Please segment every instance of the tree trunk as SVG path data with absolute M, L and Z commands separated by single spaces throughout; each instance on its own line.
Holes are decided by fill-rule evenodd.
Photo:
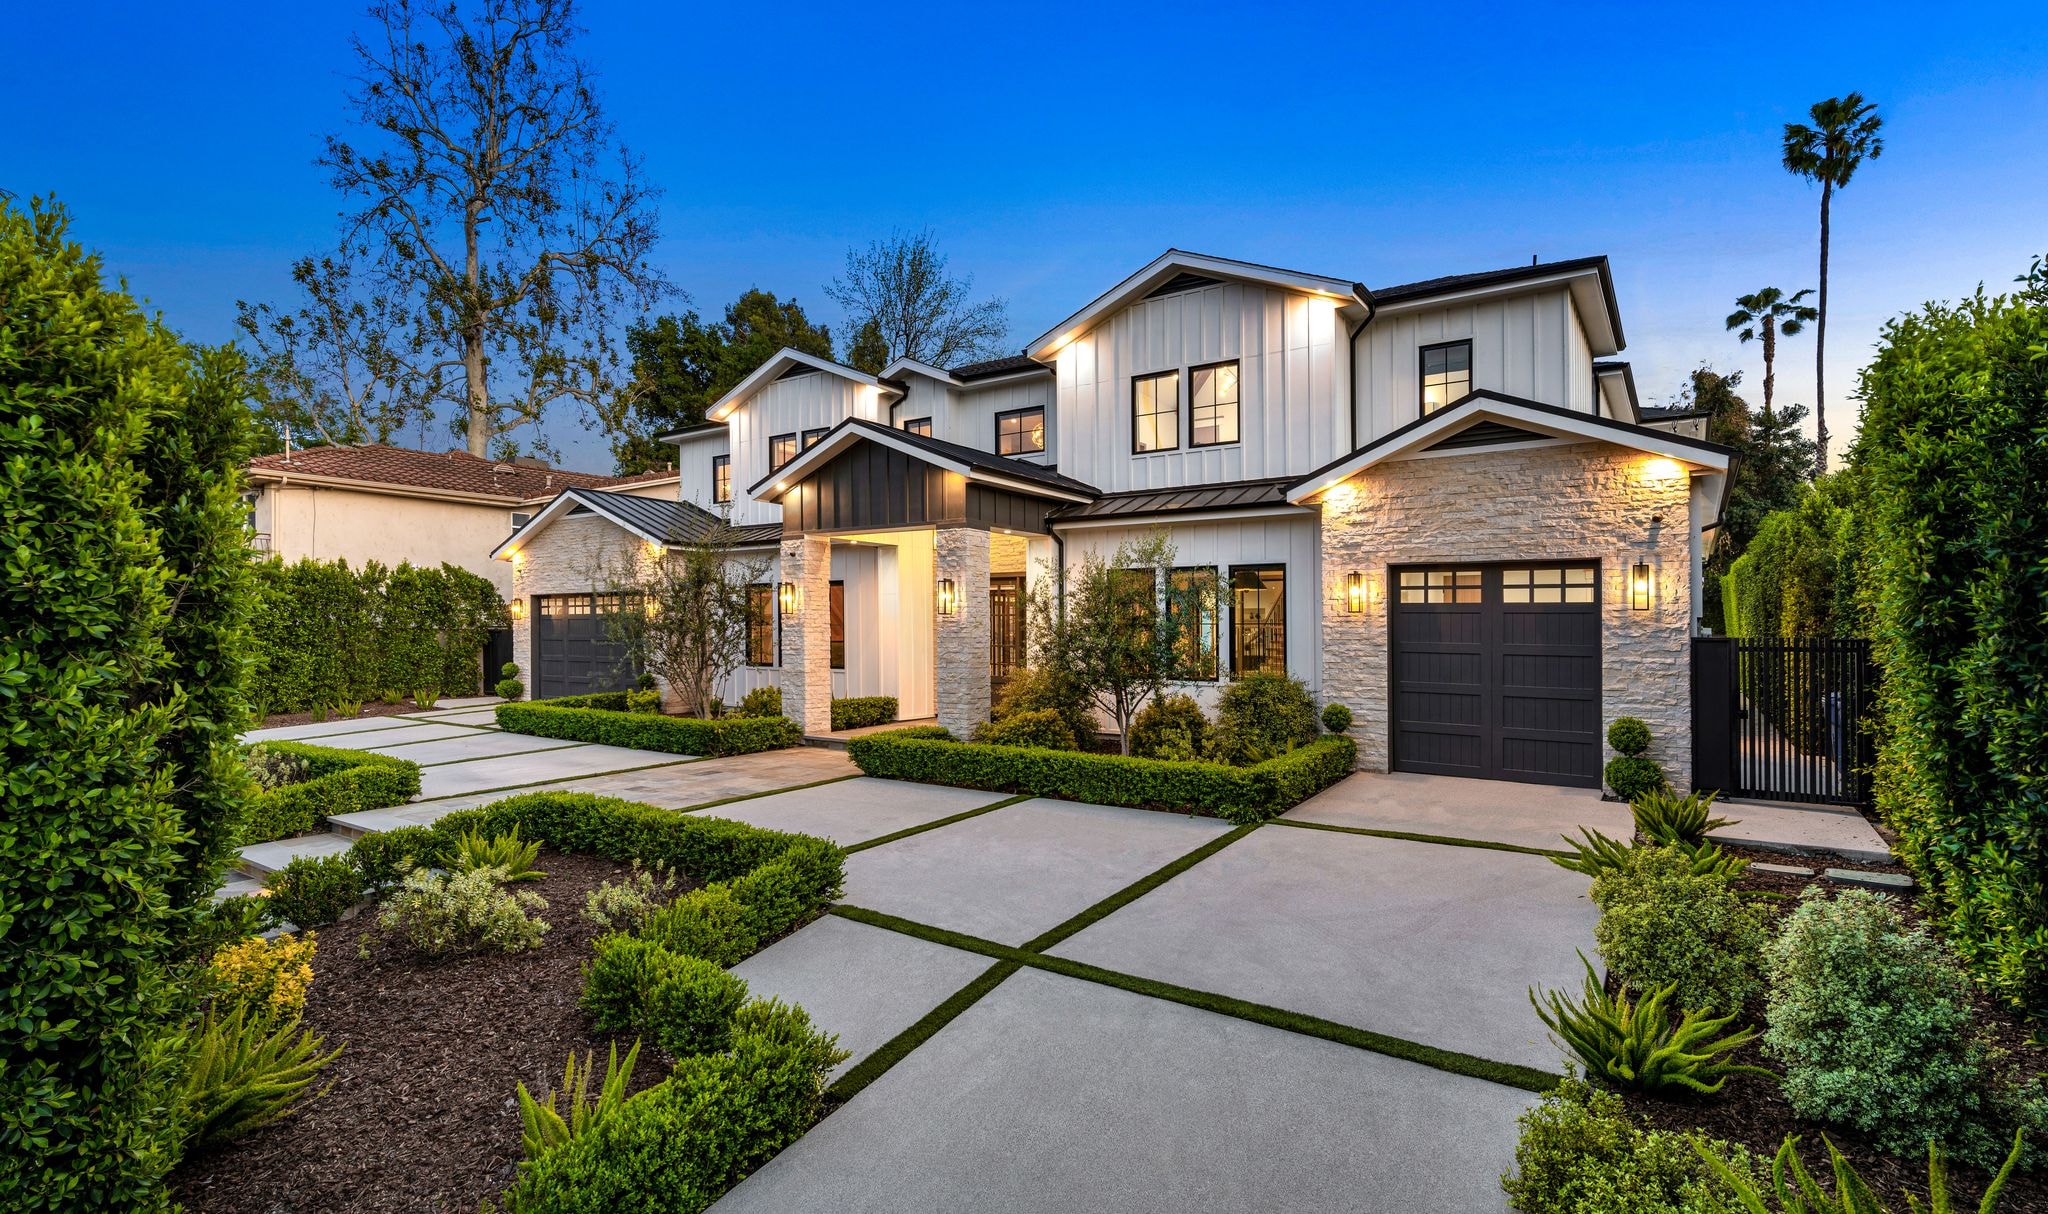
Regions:
M 482 205 L 481 200 L 472 200 L 465 212 L 465 282 L 468 297 L 464 303 L 470 312 L 463 333 L 465 382 L 466 442 L 468 453 L 479 458 L 487 458 L 491 427 L 488 390 L 485 375 L 485 325 L 482 313 L 478 223 Z
M 1828 312 L 1828 279 L 1831 193 L 1832 181 L 1824 182 L 1820 216 L 1819 288 L 1816 331 L 1816 377 L 1815 410 L 1817 433 L 1815 476 L 1824 475 L 1827 467 L 1828 449 L 1828 433 L 1825 418 L 1824 365 L 1825 355 L 1825 337 Z
M 1764 408 L 1764 415 L 1767 422 L 1773 419 L 1775 338 L 1777 333 L 1775 323 L 1768 315 L 1763 322 L 1762 345 L 1765 368 L 1763 380 Z

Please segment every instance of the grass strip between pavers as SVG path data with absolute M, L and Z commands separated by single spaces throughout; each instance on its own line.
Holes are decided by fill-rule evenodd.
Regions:
M 672 812 L 693 813 L 730 804 L 859 778 L 859 772 L 852 774 L 826 778 L 794 785 L 776 787 L 753 792 L 737 794 L 678 808 Z M 726 756 L 736 758 L 741 756 Z
M 1335 824 L 1287 819 L 1275 819 L 1265 824 L 1423 843 L 1492 850 L 1546 857 L 1571 857 L 1572 852 L 1494 841 L 1381 829 L 1344 826 Z
M 1258 825 L 1248 824 L 1233 829 L 1143 877 L 1020 946 L 1027 952 L 1040 952 L 1063 941 L 1177 876 L 1253 831 Z
M 909 1027 L 886 1042 L 840 1076 L 823 1094 L 829 1103 L 840 1104 L 852 1098 L 1019 969 L 1020 962 L 1002 959 Z
M 1306 1014 L 1136 976 L 1061 957 L 1055 957 L 870 910 L 841 904 L 829 912 L 853 921 L 898 932 L 965 951 L 1204 1010 L 1342 1044 L 1450 1072 L 1538 1093 L 1549 1091 L 1562 1077 L 1557 1074 L 1516 1064 L 1504 1063 L 1347 1025 Z
M 1033 794 L 1018 795 L 990 804 L 844 847 L 843 851 L 850 854 L 889 843 L 976 817 L 1033 798 Z

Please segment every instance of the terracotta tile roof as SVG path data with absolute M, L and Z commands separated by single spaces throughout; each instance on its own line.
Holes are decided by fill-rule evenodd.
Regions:
M 510 463 L 478 458 L 462 451 L 428 452 L 377 444 L 305 448 L 253 458 L 248 465 L 252 473 L 312 476 L 409 487 L 496 496 L 514 502 L 550 497 L 568 487 L 608 487 L 673 476 L 672 472 L 649 472 L 626 478 L 556 469 L 530 462 Z

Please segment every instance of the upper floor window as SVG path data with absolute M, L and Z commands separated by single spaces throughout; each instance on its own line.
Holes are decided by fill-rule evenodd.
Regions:
M 770 436 L 770 472 L 777 471 L 796 457 L 798 453 L 798 437 L 794 432 Z
M 1178 428 L 1179 398 L 1179 372 L 1175 370 L 1146 376 L 1133 377 L 1133 452 L 1138 453 L 1176 449 L 1179 445 Z
M 1236 360 L 1191 368 L 1190 374 L 1190 445 L 1195 447 L 1236 443 L 1239 438 L 1239 367 Z
M 829 427 L 822 427 L 803 431 L 802 438 L 802 449 L 807 450 L 816 445 L 829 431 Z
M 1043 452 L 1045 448 L 1044 409 L 1040 407 L 996 414 L 996 453 L 1007 456 Z
M 904 432 L 930 438 L 933 433 L 933 419 L 929 417 L 905 419 L 901 424 L 901 428 Z
M 712 457 L 712 476 L 713 500 L 715 504 L 723 504 L 732 502 L 731 468 L 729 455 L 720 455 Z
M 1471 373 L 1472 344 L 1469 340 L 1425 346 L 1420 352 L 1421 390 L 1421 413 L 1426 415 L 1465 396 L 1472 390 Z
M 512 529 L 516 531 L 527 524 L 533 516 L 529 513 L 519 512 L 511 512 L 510 517 Z

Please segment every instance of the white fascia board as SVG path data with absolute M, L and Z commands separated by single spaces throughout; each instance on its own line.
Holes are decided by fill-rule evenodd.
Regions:
M 942 382 L 954 387 L 962 387 L 964 383 L 945 370 L 907 357 L 898 359 L 883 370 L 880 378 L 884 380 L 897 380 L 905 373 L 919 375 Z
M 572 487 L 564 491 L 532 517 L 529 521 L 496 547 L 489 556 L 493 560 L 509 560 L 522 544 L 541 532 L 557 518 L 565 514 L 575 506 L 580 505 L 624 530 L 638 536 L 650 544 L 666 546 L 666 541 L 661 537 L 651 535 L 592 501 L 580 498 Z
M 1058 350 L 1090 329 L 1104 317 L 1184 272 L 1258 283 L 1336 300 L 1362 308 L 1369 307 L 1369 296 L 1354 282 L 1177 250 L 1169 250 L 1027 345 L 1025 355 L 1042 361 L 1055 356 Z
M 1609 313 L 1600 272 L 1597 268 L 1588 266 L 1547 275 L 1445 291 L 1411 299 L 1375 304 L 1375 313 L 1389 315 L 1432 309 L 1490 297 L 1500 298 L 1537 292 L 1562 286 L 1569 290 L 1583 325 L 1587 327 L 1590 346 L 1595 357 L 1607 357 L 1620 353 L 1612 317 Z
M 884 394 L 899 395 L 898 390 L 881 382 L 878 378 L 854 368 L 796 350 L 785 346 L 707 409 L 706 418 L 710 421 L 725 421 L 741 402 L 792 368 L 800 366 L 808 369 L 838 376 L 856 383 L 877 388 Z

